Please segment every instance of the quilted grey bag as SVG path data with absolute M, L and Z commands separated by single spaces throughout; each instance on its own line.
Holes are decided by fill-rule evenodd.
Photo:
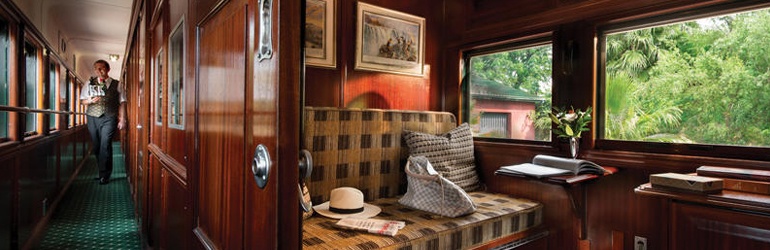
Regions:
M 408 160 L 405 168 L 408 184 L 406 194 L 398 200 L 400 204 L 416 209 L 452 218 L 472 213 L 476 211 L 476 206 L 466 192 L 458 186 L 445 178 L 435 171 L 426 157 L 422 156 L 410 156 Z

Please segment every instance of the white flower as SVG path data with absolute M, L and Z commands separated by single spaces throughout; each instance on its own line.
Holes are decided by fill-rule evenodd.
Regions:
M 572 122 L 576 120 L 578 116 L 577 115 L 576 113 L 568 113 L 564 115 L 564 120 L 566 120 L 568 122 Z

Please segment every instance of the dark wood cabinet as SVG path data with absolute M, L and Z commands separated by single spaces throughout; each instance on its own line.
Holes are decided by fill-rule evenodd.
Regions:
M 674 201 L 671 207 L 671 226 L 670 249 L 770 249 L 770 214 L 760 212 L 734 209 L 703 204 Z
M 725 190 L 718 194 L 698 194 L 655 189 L 648 183 L 640 186 L 635 190 L 637 194 L 652 196 L 667 199 L 669 204 L 670 221 L 661 221 L 669 231 L 669 249 L 770 249 L 770 196 Z

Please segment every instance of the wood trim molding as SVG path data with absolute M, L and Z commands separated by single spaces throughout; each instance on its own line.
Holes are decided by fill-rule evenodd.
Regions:
M 230 0 L 218 0 L 216 4 L 215 3 L 213 7 L 209 8 L 207 12 L 200 18 L 199 19 L 196 24 L 196 28 L 201 26 L 208 21 L 211 17 L 222 9 Z
M 0 160 L 7 156 L 13 155 L 28 150 L 32 150 L 41 145 L 62 138 L 70 136 L 74 136 L 79 131 L 87 128 L 84 126 L 79 126 L 77 127 L 63 130 L 59 133 L 52 133 L 47 136 L 38 135 L 40 136 L 34 136 L 35 139 L 28 139 L 32 137 L 24 138 L 23 142 L 19 141 L 10 141 L 0 144 Z
M 590 18 L 595 20 L 604 19 L 608 20 L 630 16 L 636 13 L 655 13 L 659 14 L 665 11 L 660 10 L 672 11 L 686 8 L 699 7 L 729 2 L 724 0 L 694 1 L 660 1 L 651 5 L 642 1 L 630 1 L 624 2 L 623 6 L 618 6 L 618 2 L 613 0 L 595 0 L 593 1 L 583 1 L 577 4 L 566 5 L 562 7 L 553 8 L 548 10 L 531 15 L 511 19 L 501 22 L 495 22 L 491 25 L 483 25 L 479 28 L 473 29 L 468 29 L 463 36 L 467 39 L 487 39 L 491 37 L 499 36 L 501 32 L 510 29 L 507 27 L 516 27 L 519 32 L 527 30 L 537 30 L 546 27 L 553 27 L 561 24 L 584 20 Z M 624 11 L 612 11 L 610 15 L 606 13 L 608 8 L 623 10 Z M 490 19 L 499 18 L 500 15 L 492 16 L 487 15 L 486 19 Z M 491 21 L 476 20 L 482 22 L 490 22 Z
M 188 186 L 187 179 L 187 171 L 186 167 L 182 164 L 178 162 L 172 157 L 168 155 L 161 149 L 157 145 L 153 144 L 149 144 L 148 149 L 152 155 L 158 159 L 162 163 L 162 167 L 168 171 L 182 184 L 186 187 Z
M 208 236 L 200 227 L 196 227 L 193 231 L 198 241 L 205 249 L 210 250 L 216 249 L 214 244 Z
M 758 169 L 770 169 L 770 162 L 765 161 L 738 159 L 723 158 L 700 156 L 662 154 L 612 150 L 586 150 L 581 153 L 581 157 L 604 165 L 613 166 L 621 168 L 628 168 L 646 170 L 656 170 L 678 172 L 694 171 L 698 167 L 704 165 L 710 165 L 751 168 Z
M 59 111 L 51 109 L 39 109 L 26 107 L 16 107 L 12 106 L 0 105 L 0 111 L 16 112 L 25 113 L 32 113 L 53 114 L 76 115 L 87 115 L 84 113 L 75 112 L 69 111 Z

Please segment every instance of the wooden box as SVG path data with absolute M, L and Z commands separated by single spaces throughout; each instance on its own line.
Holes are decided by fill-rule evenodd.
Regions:
M 723 180 L 718 178 L 707 177 L 673 173 L 664 173 L 662 174 L 654 174 L 650 175 L 650 182 L 653 188 L 672 189 L 702 193 L 720 193 L 723 188 Z

